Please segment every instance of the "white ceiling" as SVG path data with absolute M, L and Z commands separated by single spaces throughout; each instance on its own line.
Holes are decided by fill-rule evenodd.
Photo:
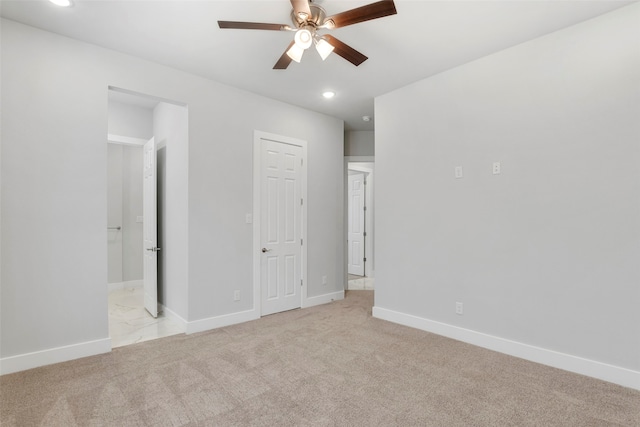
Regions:
M 221 1 L 221 0 L 75 0 L 74 7 L 64 9 L 50 4 L 47 0 L 1 1 L 1 16 L 56 33 L 147 59 L 269 97 L 344 119 L 346 130 L 372 130 L 375 119 L 374 97 L 435 74 L 531 39 L 586 20 L 633 2 L 608 0 L 395 0 L 398 14 L 330 31 L 331 34 L 370 58 L 357 68 L 334 53 L 324 63 L 312 48 L 306 52 L 300 64 L 292 62 L 287 70 L 272 70 L 294 35 L 284 31 L 218 29 L 217 20 L 290 24 L 291 5 L 288 0 Z M 315 2 L 326 9 L 328 16 L 373 2 L 374 0 L 321 0 Z M 337 92 L 335 98 L 326 100 L 320 95 L 325 89 Z M 363 115 L 374 116 L 374 120 L 367 123 L 362 120 Z

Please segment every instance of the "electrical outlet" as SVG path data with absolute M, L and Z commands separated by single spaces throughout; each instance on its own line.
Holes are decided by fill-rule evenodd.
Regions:
M 463 303 L 461 302 L 456 302 L 455 312 L 459 315 L 463 315 Z
M 322 276 L 322 285 L 327 285 L 327 276 Z
M 462 166 L 456 166 L 454 170 L 455 176 L 455 178 L 462 178 L 463 176 L 463 171 Z
M 501 166 L 500 162 L 493 162 L 492 169 L 493 174 L 500 174 L 501 172 Z
M 235 290 L 234 293 L 234 301 L 240 301 L 240 292 L 239 290 Z

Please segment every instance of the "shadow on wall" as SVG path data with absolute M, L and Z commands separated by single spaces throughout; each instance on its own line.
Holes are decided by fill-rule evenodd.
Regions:
M 157 150 L 156 168 L 157 186 L 157 246 L 160 248 L 165 248 L 163 232 L 165 229 L 164 219 L 165 205 L 165 200 L 164 196 L 166 187 L 166 141 L 162 141 L 160 145 L 164 145 Z M 165 269 L 165 251 L 161 250 L 158 254 L 157 262 L 158 300 L 160 304 L 165 305 Z

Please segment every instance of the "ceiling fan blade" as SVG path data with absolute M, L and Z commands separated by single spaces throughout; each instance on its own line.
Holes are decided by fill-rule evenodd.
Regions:
M 334 51 L 333 52 L 342 57 L 356 66 L 358 66 L 362 63 L 368 59 L 368 57 L 342 42 L 334 37 L 330 35 L 325 34 L 323 37 L 328 43 L 334 47 Z
M 274 66 L 273 69 L 286 69 L 291 62 L 293 60 L 287 55 L 287 51 L 293 46 L 295 42 L 293 41 L 292 41 L 279 59 Z
M 387 16 L 396 14 L 397 12 L 393 0 L 381 0 L 381 1 L 346 11 L 326 18 L 323 24 L 330 28 L 337 28 Z
M 305 20 L 311 17 L 311 12 L 309 4 L 309 0 L 290 0 L 293 8 L 297 16 Z
M 218 21 L 219 28 L 224 29 L 244 29 L 267 30 L 273 30 L 277 31 L 288 30 L 291 28 L 287 25 L 283 24 L 259 23 L 248 22 L 228 21 Z

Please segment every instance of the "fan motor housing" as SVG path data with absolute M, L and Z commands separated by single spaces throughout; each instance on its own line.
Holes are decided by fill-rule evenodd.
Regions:
M 326 17 L 326 13 L 324 9 L 320 6 L 310 2 L 309 7 L 311 12 L 311 16 L 304 18 L 297 15 L 293 9 L 291 13 L 291 18 L 293 23 L 297 28 L 301 28 L 307 26 L 317 27 L 322 25 Z

